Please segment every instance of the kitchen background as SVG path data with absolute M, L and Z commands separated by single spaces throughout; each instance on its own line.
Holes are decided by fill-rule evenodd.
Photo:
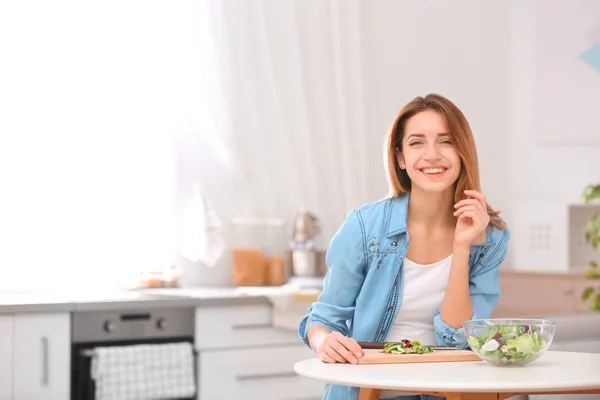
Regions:
M 186 255 L 177 259 L 183 285 L 228 285 L 231 281 L 230 254 L 220 246 L 229 248 L 232 218 L 283 218 L 286 247 L 294 216 L 302 206 L 318 216 L 322 230 L 319 246 L 323 248 L 351 208 L 387 195 L 382 156 L 385 133 L 399 108 L 414 96 L 436 91 L 454 100 L 466 112 L 474 130 L 480 156 L 483 190 L 494 207 L 501 208 L 515 236 L 505 265 L 523 270 L 562 271 L 575 267 L 569 258 L 569 204 L 580 204 L 583 187 L 600 179 L 595 165 L 600 141 L 597 106 L 600 100 L 600 80 L 597 62 L 599 10 L 595 0 L 481 2 L 477 0 L 408 2 L 254 1 L 105 2 L 100 6 L 64 1 L 51 3 L 31 1 L 3 3 L 0 17 L 2 66 L 1 123 L 3 275 L 0 285 L 8 289 L 64 285 L 107 285 L 136 283 L 140 269 L 155 270 L 171 265 L 175 253 Z M 194 196 L 195 190 L 215 208 L 208 225 Z M 212 229 L 209 250 L 202 247 L 207 229 Z
M 100 301 L 118 300 L 113 310 L 143 298 L 114 291 L 150 286 L 180 286 L 162 291 L 167 296 L 189 295 L 197 301 L 223 301 L 214 309 L 196 302 L 195 329 L 178 324 L 208 363 L 219 363 L 214 352 L 236 338 L 233 322 L 249 313 L 229 308 L 228 298 L 240 295 L 218 290 L 247 284 L 243 294 L 249 298 L 269 294 L 270 302 L 254 303 L 250 312 L 260 324 L 273 324 L 272 315 L 279 313 L 279 323 L 293 328 L 316 292 L 296 292 L 297 315 L 276 301 L 278 287 L 267 293 L 253 287 L 285 283 L 291 274 L 291 249 L 295 249 L 296 276 L 310 269 L 310 251 L 320 251 L 313 260 L 320 260 L 328 242 L 352 208 L 387 196 L 383 156 L 386 131 L 399 109 L 413 97 L 435 91 L 452 99 L 465 113 L 476 137 L 484 192 L 493 207 L 500 208 L 513 234 L 503 273 L 503 298 L 499 314 L 570 313 L 588 309 L 579 294 L 590 284 L 583 276 L 587 261 L 598 254 L 584 240 L 585 224 L 598 205 L 584 205 L 580 194 L 588 184 L 599 184 L 598 156 L 600 148 L 600 2 L 594 0 L 426 1 L 293 0 L 119 1 L 90 2 L 24 0 L 0 2 L 0 306 L 11 304 L 10 315 L 38 308 L 35 298 L 23 306 L 13 296 L 61 292 L 60 312 L 83 310 Z M 62 315 L 32 323 L 0 318 L 0 327 L 27 346 L 28 337 L 19 334 L 52 325 L 63 327 L 53 335 L 74 351 L 75 314 Z M 295 352 L 272 373 L 276 375 L 307 355 L 292 329 L 284 335 L 262 327 L 241 346 L 296 343 Z M 29 369 L 26 361 L 21 367 L 0 363 L 0 383 L 15 386 L 10 397 L 0 390 L 0 400 L 35 399 L 17 393 L 30 387 L 17 371 Z M 298 221 L 318 222 L 317 235 L 306 242 Z M 3 339 L 0 354 L 19 354 L 19 343 Z M 318 288 L 323 267 L 315 266 L 316 279 L 294 283 Z M 205 398 L 230 398 L 214 389 L 205 389 Z M 40 388 L 41 398 L 64 398 L 64 388 L 52 395 Z M 219 379 L 215 372 L 198 379 L 203 385 Z M 198 320 L 228 332 L 219 337 Z M 248 352 L 239 362 L 247 366 L 256 358 Z M 143 303 L 147 310 L 162 307 L 155 300 Z M 256 398 L 270 398 L 266 391 L 261 386 Z M 251 248 L 270 258 L 266 265 Z M 251 265 L 269 271 L 251 274 Z M 532 285 L 547 297 L 533 295 Z M 189 315 L 174 313 L 170 320 Z

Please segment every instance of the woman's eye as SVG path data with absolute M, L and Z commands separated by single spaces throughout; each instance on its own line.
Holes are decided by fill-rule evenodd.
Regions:
M 417 144 L 422 144 L 422 142 L 420 141 L 412 141 L 414 142 L 410 142 L 409 145 L 410 146 L 419 145 Z
M 444 140 L 440 143 L 445 144 L 451 145 L 453 143 L 449 140 Z

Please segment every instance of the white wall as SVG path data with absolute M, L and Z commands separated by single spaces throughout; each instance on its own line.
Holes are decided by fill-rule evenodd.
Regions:
M 400 108 L 414 96 L 435 92 L 448 96 L 464 111 L 472 126 L 478 148 L 483 190 L 493 207 L 500 208 L 512 231 L 512 240 L 505 266 L 531 270 L 568 270 L 567 206 L 578 201 L 581 191 L 586 184 L 600 180 L 596 162 L 599 146 L 567 143 L 549 145 L 541 143 L 536 114 L 539 105 L 535 97 L 539 73 L 546 67 L 536 60 L 536 7 L 552 6 L 535 0 L 509 2 L 449 1 L 391 2 L 378 0 L 361 6 L 359 30 L 361 41 L 362 69 L 366 132 L 370 200 L 377 200 L 387 193 L 383 160 L 384 138 L 390 123 Z M 537 237 L 532 237 L 532 230 L 540 225 L 542 230 Z M 573 130 L 586 129 L 574 121 Z M 595 112 L 597 104 L 587 104 L 591 112 Z M 574 27 L 583 24 L 581 20 L 572 20 Z M 541 247 L 531 247 L 536 240 L 541 243 Z
M 378 200 L 387 194 L 383 155 L 385 137 L 389 126 L 401 107 L 416 96 L 436 92 L 449 97 L 464 111 L 474 131 L 479 152 L 483 190 L 493 207 L 504 209 L 503 215 L 510 223 L 510 168 L 498 168 L 497 154 L 509 158 L 510 103 L 509 36 L 509 5 L 501 2 L 493 3 L 470 0 L 458 2 L 447 0 L 408 2 L 377 1 L 361 2 L 354 34 L 360 38 L 360 68 L 352 67 L 361 72 L 358 80 L 362 82 L 362 97 L 348 100 L 349 104 L 363 104 L 365 140 L 348 133 L 345 140 L 361 140 L 366 154 L 367 195 L 365 200 L 354 195 L 352 202 Z M 328 40 L 329 33 L 323 24 L 327 12 L 326 8 L 318 13 L 320 24 L 309 30 L 303 25 L 298 29 L 305 34 L 301 47 L 314 45 L 312 52 L 303 53 L 303 66 L 310 66 L 311 78 L 306 80 L 310 86 L 302 91 L 319 95 L 310 106 L 326 109 L 336 109 L 331 102 L 337 99 L 327 83 L 328 76 L 319 71 L 330 69 L 330 55 L 314 42 L 317 29 L 324 40 Z M 326 186 L 321 189 L 328 191 L 321 201 L 311 205 L 326 225 L 325 230 L 328 236 L 336 230 L 348 210 L 334 210 L 322 201 L 334 201 L 331 196 L 340 195 Z M 188 265 L 188 278 L 208 284 L 217 281 L 228 282 L 228 256 L 221 261 L 225 267 L 211 270 Z M 332 166 L 341 167 L 321 155 L 305 167 L 326 172 Z M 350 96 L 360 96 L 359 87 L 344 87 L 343 92 Z M 246 69 L 252 69 L 238 55 L 236 66 L 244 64 Z M 298 14 L 299 21 L 308 24 L 307 14 Z M 265 53 L 252 41 L 249 46 L 255 46 L 257 56 Z M 355 45 L 354 38 L 348 38 L 344 46 Z M 281 60 L 275 59 L 273 68 L 281 74 L 277 67 Z M 345 15 L 339 19 L 347 24 L 351 19 Z M 268 9 L 267 15 L 274 19 L 274 9 Z M 282 172 L 295 177 L 294 171 L 290 169 Z M 323 149 L 311 148 L 315 153 L 323 153 Z M 239 41 L 245 38 L 230 37 L 230 41 Z M 254 53 L 249 49 L 242 46 L 244 53 Z M 328 179 L 325 172 L 317 178 Z M 289 37 L 291 47 L 294 43 L 294 36 Z M 285 56 L 286 52 L 275 53 L 271 54 Z M 362 183 L 359 177 L 355 179 L 357 185 Z M 334 219 L 327 211 L 335 211 Z M 324 141 L 316 141 L 313 145 L 318 146 Z M 249 84 L 246 79 L 241 81 L 244 86 Z M 282 39 L 278 37 L 272 39 L 277 43 Z M 290 125 L 296 124 L 296 120 L 289 120 Z M 314 8 L 317 2 L 308 2 Z M 290 113 L 290 119 L 298 117 Z M 318 62 L 315 57 L 324 57 Z M 288 180 L 287 185 L 295 185 Z
M 590 26 L 584 6 L 594 6 L 593 2 L 562 0 L 558 3 L 532 0 L 518 1 L 512 1 L 510 18 L 511 28 L 510 45 L 511 51 L 510 106 L 510 148 L 511 206 L 514 212 L 512 251 L 514 268 L 532 270 L 566 270 L 573 266 L 568 265 L 568 203 L 581 203 L 580 195 L 586 185 L 600 182 L 600 172 L 598 165 L 600 150 L 600 130 L 596 130 L 598 140 L 582 144 L 577 139 L 578 133 L 590 131 L 590 126 L 574 117 L 570 122 L 569 131 L 562 132 L 565 139 L 562 143 L 544 144 L 540 139 L 546 134 L 553 137 L 559 137 L 561 133 L 558 126 L 551 132 L 541 132 L 536 117 L 537 108 L 541 105 L 536 95 L 541 74 L 550 66 L 540 63 L 535 55 L 542 41 L 552 39 L 538 36 L 538 17 L 541 7 L 566 7 L 571 15 L 557 29 L 580 31 Z M 567 95 L 560 87 L 569 87 L 568 83 L 577 81 L 569 71 L 557 76 L 556 89 L 548 91 L 558 97 Z M 587 74 L 589 89 L 598 88 L 596 93 L 600 93 L 600 73 L 581 64 L 580 74 Z M 585 112 L 598 114 L 600 104 L 591 102 L 580 104 Z M 549 114 L 542 117 L 552 120 L 564 120 L 566 116 Z M 564 55 L 576 61 L 577 53 Z M 548 228 L 539 235 L 539 225 Z M 574 102 L 584 97 L 585 93 L 579 93 Z M 597 23 L 600 23 L 600 14 L 596 13 Z M 531 247 L 535 241 L 537 246 Z
M 351 107 L 364 102 L 365 150 L 368 201 L 380 199 L 387 193 L 382 150 L 388 126 L 400 108 L 413 97 L 435 91 L 449 97 L 464 111 L 472 126 L 478 146 L 483 190 L 493 207 L 500 208 L 514 233 L 507 263 L 521 269 L 567 269 L 566 204 L 576 201 L 585 184 L 599 181 L 597 145 L 541 145 L 535 118 L 537 80 L 544 66 L 536 57 L 536 7 L 553 7 L 544 1 L 529 0 L 505 2 L 432 0 L 397 2 L 375 0 L 360 3 L 360 12 L 338 19 L 346 24 L 358 21 L 353 39 L 360 38 L 360 53 L 361 64 L 362 92 L 348 87 L 341 92 L 353 97 Z M 113 1 L 101 9 L 107 15 L 117 15 L 111 36 L 97 35 L 103 22 L 64 3 L 62 8 L 71 10 L 79 19 L 53 9 L 62 29 L 54 30 L 53 20 L 36 14 L 30 19 L 24 7 L 5 3 L 1 27 L 4 39 L 14 35 L 15 40 L 0 43 L 3 71 L 2 124 L 4 177 L 28 162 L 11 149 L 17 136 L 25 149 L 29 143 L 25 135 L 32 135 L 31 143 L 51 143 L 36 150 L 48 160 L 58 159 L 46 150 L 62 147 L 48 135 L 59 133 L 77 138 L 82 131 L 111 132 L 117 140 L 121 132 L 139 131 L 141 137 L 148 132 L 183 129 L 170 125 L 183 114 L 191 116 L 199 106 L 195 88 L 201 87 L 194 72 L 199 55 L 187 50 L 193 47 L 192 2 L 165 9 L 133 1 L 118 15 L 109 10 L 121 7 Z M 212 270 L 190 263 L 185 264 L 194 275 L 188 283 L 229 284 L 230 269 L 225 257 L 220 268 Z M 546 249 L 530 249 L 530 226 L 538 224 L 551 226 Z M 594 0 L 560 0 L 561 7 L 594 7 Z M 591 21 L 574 13 L 567 23 L 579 29 Z M 213 183 L 225 197 L 235 182 L 223 183 L 216 177 Z M 36 22 L 49 33 L 38 37 L 32 25 L 19 24 L 20 19 Z M 52 170 L 32 163 L 30 180 L 35 182 L 36 170 L 49 176 Z M 231 208 L 229 216 L 235 216 L 235 200 L 212 199 Z M 321 3 L 302 3 L 304 18 Z M 312 87 L 321 102 L 337 97 Z M 303 60 L 318 77 L 319 60 Z M 49 237 L 57 230 L 51 224 L 36 232 Z M 138 10 L 145 9 L 148 18 L 140 22 L 133 17 Z M 300 31 L 311 35 L 332 34 L 301 27 Z M 32 186 L 25 192 L 33 198 L 43 187 Z M 152 18 L 168 21 L 168 27 L 156 28 Z M 573 131 L 589 128 L 580 121 L 573 121 Z M 161 89 L 159 97 L 145 96 L 153 88 Z M 45 196 L 52 191 L 50 179 L 36 182 L 48 186 Z M 276 6 L 263 15 L 276 20 Z M 598 104 L 586 104 L 591 113 L 597 113 Z M 29 227 L 24 225 L 19 231 L 27 237 Z M 332 7 L 344 10 L 340 3 L 332 2 Z M 266 8 L 277 4 L 264 1 Z M 0 210 L 10 215 L 11 207 Z M 281 50 L 287 46 L 275 40 Z M 47 220 L 56 217 L 46 212 Z M 189 142 L 188 147 L 203 145 Z M 2 187 L 11 193 L 11 185 Z M 13 203 L 23 203 L 15 196 Z M 190 132 L 196 128 L 190 121 Z M 74 31 L 66 30 L 72 23 Z
M 509 2 L 466 1 L 370 2 L 363 10 L 364 35 L 363 45 L 365 80 L 366 112 L 368 131 L 373 137 L 369 151 L 375 165 L 381 158 L 381 139 L 395 115 L 406 102 L 416 96 L 434 92 L 447 96 L 461 108 L 471 125 L 477 145 L 481 172 L 482 190 L 493 207 L 504 210 L 502 214 L 512 228 L 512 204 L 509 161 L 511 157 L 510 138 L 510 49 Z M 382 191 L 385 184 L 383 176 L 373 170 L 373 193 Z M 511 252 L 506 263 L 511 263 Z
M 415 96 L 436 92 L 448 97 L 462 109 L 471 125 L 478 148 L 483 190 L 493 207 L 504 209 L 503 216 L 510 221 L 510 168 L 498 168 L 497 156 L 502 155 L 508 160 L 510 152 L 508 139 L 510 130 L 509 107 L 509 26 L 508 22 L 509 6 L 504 2 L 483 2 L 476 0 L 467 1 L 371 2 L 363 10 L 363 55 L 368 132 L 373 135 L 370 151 L 374 164 L 380 163 L 382 139 L 390 124 L 401 107 Z M 374 192 L 384 191 L 383 175 L 375 169 L 372 173 L 375 181 Z
M 381 133 L 385 132 L 393 116 L 408 98 L 434 91 L 448 96 L 464 111 L 472 126 L 479 152 L 483 190 L 493 207 L 500 208 L 511 229 L 512 239 L 505 265 L 519 269 L 536 270 L 564 270 L 577 267 L 568 264 L 568 204 L 580 203 L 580 195 L 585 185 L 600 182 L 600 171 L 597 166 L 600 138 L 600 130 L 591 141 L 589 121 L 561 115 L 545 115 L 541 117 L 569 122 L 569 137 L 574 138 L 580 132 L 587 132 L 586 141 L 570 139 L 548 145 L 541 139 L 547 136 L 560 138 L 561 132 L 543 132 L 536 116 L 541 105 L 538 92 L 542 74 L 552 67 L 555 75 L 557 68 L 536 60 L 537 47 L 557 38 L 546 38 L 538 26 L 536 16 L 545 9 L 560 6 L 569 16 L 568 26 L 560 26 L 564 31 L 589 29 L 594 22 L 590 15 L 598 15 L 598 2 L 560 0 L 560 4 L 534 0 L 503 2 L 467 1 L 371 2 L 363 10 L 363 45 L 367 126 L 373 135 L 370 153 L 375 165 L 381 146 Z M 559 69 L 556 89 L 547 91 L 552 95 L 569 97 L 569 93 L 590 101 L 581 103 L 582 112 L 598 114 L 600 106 L 592 93 L 579 92 L 571 87 L 576 85 L 575 76 Z M 600 92 L 600 74 L 582 64 L 576 81 L 587 78 L 588 90 Z M 373 192 L 383 190 L 384 180 L 373 170 Z

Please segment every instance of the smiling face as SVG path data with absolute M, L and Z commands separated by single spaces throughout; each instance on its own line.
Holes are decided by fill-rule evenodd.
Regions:
M 406 121 L 402 141 L 402 148 L 396 150 L 397 161 L 401 169 L 405 170 L 411 181 L 412 190 L 416 189 L 431 192 L 443 192 L 449 190 L 454 190 L 454 185 L 460 175 L 461 167 L 461 159 L 454 146 L 446 120 L 440 113 L 430 110 L 417 113 Z

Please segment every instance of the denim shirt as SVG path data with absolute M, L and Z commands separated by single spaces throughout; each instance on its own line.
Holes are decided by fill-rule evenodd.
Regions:
M 409 247 L 409 236 L 407 230 L 407 216 L 409 193 L 398 197 L 388 198 L 365 205 L 350 212 L 343 224 L 333 237 L 327 250 L 326 259 L 328 271 L 324 278 L 322 292 L 316 302 L 309 306 L 307 315 L 300 321 L 299 334 L 303 342 L 310 347 L 306 334 L 311 325 L 319 324 L 360 341 L 384 342 L 401 306 L 403 287 L 403 261 Z M 509 229 L 499 229 L 490 224 L 486 230 L 486 239 L 484 243 L 471 246 L 469 262 L 469 285 L 473 311 L 472 319 L 489 318 L 499 299 L 499 268 L 505 257 L 510 236 Z M 432 317 L 437 345 L 468 348 L 463 328 L 455 329 L 444 322 L 438 309 Z M 335 385 L 328 385 L 323 400 L 355 400 L 358 396 L 358 388 Z

